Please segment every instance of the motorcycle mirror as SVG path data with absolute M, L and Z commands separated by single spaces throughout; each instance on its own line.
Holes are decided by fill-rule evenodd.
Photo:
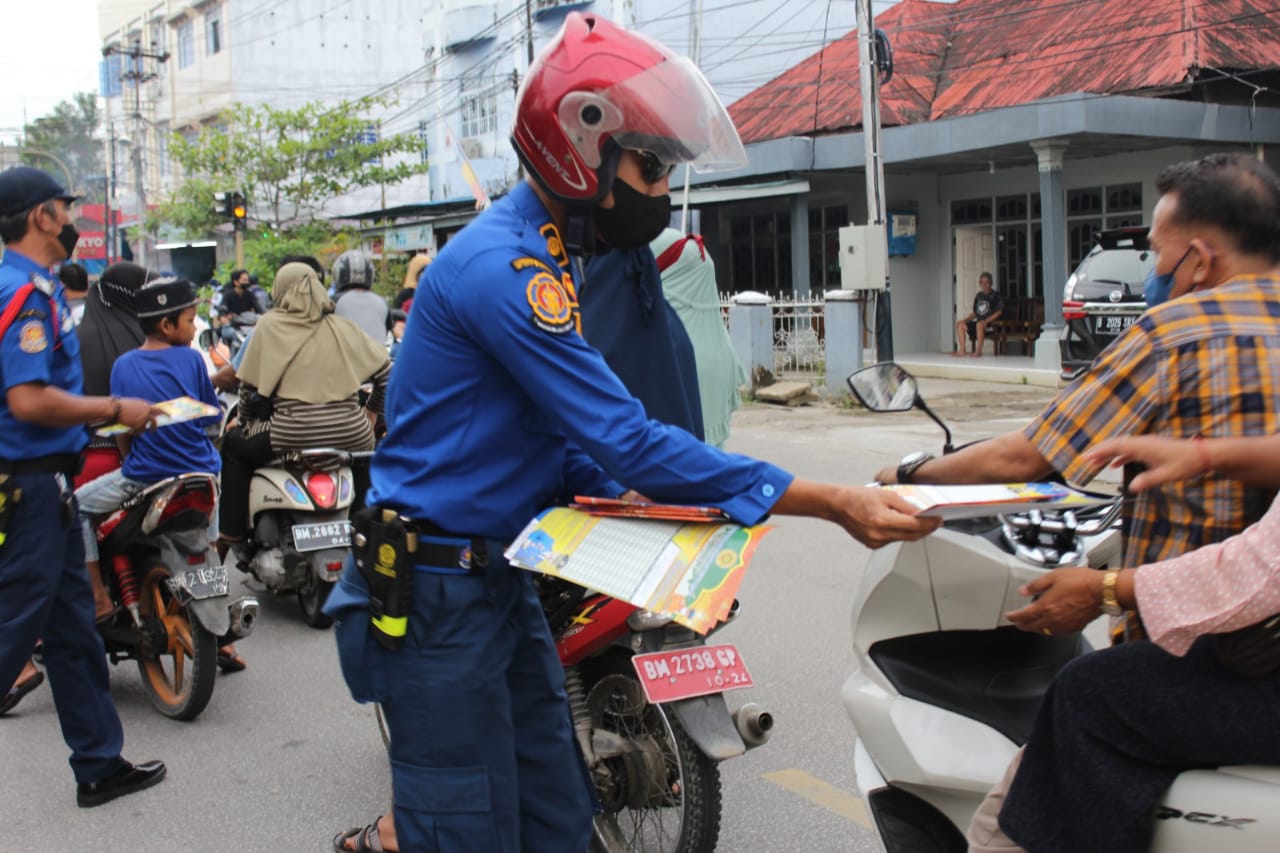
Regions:
M 867 409 L 877 412 L 904 412 L 915 408 L 919 399 L 918 385 L 914 376 L 893 362 L 883 362 L 859 370 L 847 377 L 847 383 L 855 398 Z

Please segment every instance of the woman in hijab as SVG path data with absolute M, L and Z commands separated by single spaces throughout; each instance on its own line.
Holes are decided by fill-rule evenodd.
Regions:
M 156 276 L 137 264 L 122 262 L 107 267 L 97 283 L 90 287 L 85 298 L 84 316 L 77 330 L 80 345 L 85 395 L 110 396 L 110 376 L 113 365 L 120 355 L 141 345 L 144 337 L 137 318 L 134 297 L 137 290 Z M 84 465 L 76 480 L 77 487 L 118 467 L 121 461 L 114 438 L 93 435 L 84 456 Z
M 253 470 L 286 450 L 322 447 L 354 451 L 372 451 L 375 441 L 372 419 L 381 412 L 391 365 L 385 348 L 377 345 L 351 321 L 338 317 L 315 271 L 304 263 L 288 263 L 278 270 L 272 293 L 274 307 L 259 320 L 236 375 L 240 382 L 241 425 L 227 434 L 222 445 L 223 458 L 219 550 L 223 557 L 232 543 L 243 541 L 247 532 L 249 483 Z M 374 384 L 367 410 L 359 402 L 359 390 L 364 383 Z

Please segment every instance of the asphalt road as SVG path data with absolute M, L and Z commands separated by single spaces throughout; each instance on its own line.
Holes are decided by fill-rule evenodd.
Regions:
M 326 851 L 336 830 L 373 820 L 391 799 L 389 773 L 372 710 L 351 701 L 340 676 L 331 634 L 305 627 L 292 600 L 261 595 L 264 609 L 254 636 L 240 646 L 250 665 L 242 674 L 220 675 L 210 707 L 194 723 L 169 722 L 150 709 L 133 663 L 113 669 L 113 690 L 126 730 L 125 756 L 137 761 L 160 757 L 168 764 L 169 778 L 160 786 L 96 809 L 80 811 L 47 686 L 28 696 L 14 713 L 1 719 L 0 851 Z M 724 808 L 719 850 L 814 853 L 880 850 L 852 778 L 852 728 L 839 702 L 839 690 L 850 669 L 850 601 L 868 552 L 832 525 L 787 517 L 765 540 L 739 594 L 743 613 L 717 636 L 738 645 L 758 686 L 731 695 L 731 705 L 759 701 L 777 718 L 774 737 L 767 745 L 722 765 Z M 809 478 L 846 483 L 867 483 L 878 469 L 914 449 L 938 450 L 942 432 L 919 413 L 879 415 L 827 406 L 790 409 L 753 406 L 738 412 L 729 449 L 760 456 Z M 957 442 L 1018 428 L 1051 396 L 1044 388 L 926 380 L 922 387 L 932 407 L 951 423 Z

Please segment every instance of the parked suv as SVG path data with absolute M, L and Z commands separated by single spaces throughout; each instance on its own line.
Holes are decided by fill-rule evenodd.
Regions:
M 1073 379 L 1087 369 L 1097 355 L 1145 311 L 1144 283 L 1155 262 L 1147 241 L 1147 226 L 1102 230 L 1095 235 L 1095 246 L 1067 280 L 1063 296 L 1064 327 L 1059 336 L 1063 379 Z

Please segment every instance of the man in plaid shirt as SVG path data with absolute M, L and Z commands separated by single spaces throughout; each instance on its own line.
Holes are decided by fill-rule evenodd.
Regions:
M 909 480 L 920 483 L 1030 482 L 1056 471 L 1072 482 L 1087 484 L 1099 471 L 1080 455 L 1091 445 L 1106 438 L 1136 434 L 1219 437 L 1275 434 L 1280 423 L 1280 181 L 1266 165 L 1244 153 L 1216 155 L 1168 167 L 1157 180 L 1159 195 L 1149 236 L 1158 275 L 1173 275 L 1169 302 L 1151 308 L 1096 359 L 1089 372 L 1063 391 L 1027 427 L 916 467 Z M 1237 533 L 1263 516 L 1275 492 L 1215 478 L 1208 469 L 1201 478 L 1143 491 L 1126 505 L 1127 527 L 1123 565 L 1136 566 L 1170 558 Z M 897 482 L 895 467 L 879 473 L 880 482 Z

